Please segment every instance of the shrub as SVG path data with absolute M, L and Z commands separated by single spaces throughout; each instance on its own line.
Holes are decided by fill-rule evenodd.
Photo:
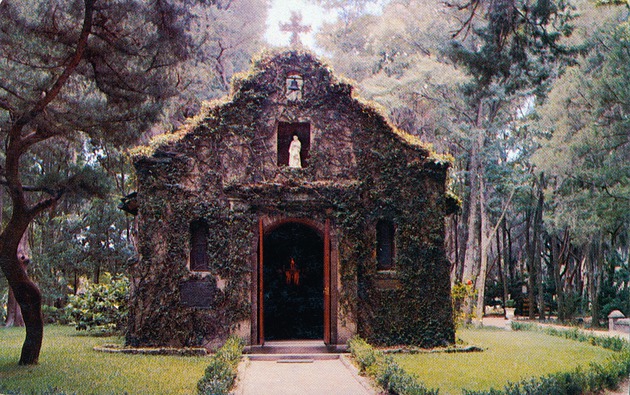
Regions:
M 621 338 L 613 336 L 598 336 L 586 333 L 576 328 L 568 329 L 559 329 L 551 327 L 545 327 L 531 323 L 520 323 L 512 320 L 511 326 L 512 330 L 519 331 L 517 330 L 539 331 L 552 336 L 561 337 L 571 340 L 590 343 L 590 344 L 615 351 L 621 351 L 625 348 L 630 347 L 627 341 Z
M 575 395 L 595 393 L 600 393 L 607 389 L 614 389 L 630 374 L 630 353 L 624 351 L 623 355 L 617 355 L 610 359 L 605 365 L 592 364 L 588 370 L 577 369 L 570 372 L 563 372 L 526 380 L 516 383 L 510 383 L 501 390 L 493 389 L 485 391 L 463 391 L 463 395 L 553 395 L 558 394 Z
M 363 339 L 357 336 L 355 336 L 350 339 L 348 343 L 350 351 L 362 372 L 365 372 L 368 368 L 376 363 L 376 350 L 371 346 Z
M 471 320 L 475 318 L 474 310 L 473 308 L 473 313 L 466 313 L 464 310 L 466 300 L 475 300 L 477 293 L 470 279 L 466 284 L 457 281 L 452 287 L 451 291 L 452 303 L 455 324 L 460 327 Z
M 67 311 L 63 308 L 58 308 L 54 306 L 42 305 L 42 315 L 43 313 L 45 323 L 50 324 L 68 324 L 68 319 Z
M 223 346 L 217 350 L 206 369 L 204 375 L 198 382 L 197 387 L 199 395 L 227 395 L 234 384 L 236 379 L 238 365 L 240 361 L 244 345 L 242 340 L 235 336 L 230 336 Z
M 77 330 L 97 329 L 107 332 L 121 330 L 124 326 L 126 321 L 128 310 L 127 304 L 128 300 L 129 280 L 125 277 L 113 278 L 110 281 L 97 284 L 89 284 L 85 292 L 81 294 L 69 296 L 69 303 L 66 307 L 67 316 L 74 322 Z
M 375 379 L 378 384 L 386 390 L 388 394 L 397 395 L 437 395 L 439 390 L 428 389 L 421 383 L 417 381 L 417 377 L 404 371 L 399 365 L 395 363 L 391 357 L 387 357 L 381 352 L 376 350 L 364 340 L 357 336 L 349 340 L 349 345 L 350 351 L 362 372 L 366 373 Z

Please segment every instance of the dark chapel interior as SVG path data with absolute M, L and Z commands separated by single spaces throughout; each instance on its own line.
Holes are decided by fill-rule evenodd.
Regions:
M 324 246 L 322 238 L 315 230 L 306 225 L 298 223 L 285 223 L 269 233 L 264 240 L 264 323 L 265 340 L 316 339 L 323 339 L 324 304 L 323 287 L 323 270 Z

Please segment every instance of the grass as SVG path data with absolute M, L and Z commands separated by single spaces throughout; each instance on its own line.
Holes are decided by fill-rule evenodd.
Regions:
M 487 390 L 491 388 L 502 388 L 506 383 L 557 372 L 564 372 L 572 370 L 578 366 L 586 367 L 593 362 L 601 363 L 615 352 L 584 343 L 551 336 L 538 332 L 520 331 L 516 332 L 510 331 L 486 329 L 476 330 L 459 330 L 458 335 L 464 342 L 482 347 L 487 350 L 478 353 L 403 354 L 394 355 L 395 361 L 408 372 L 416 374 L 419 380 L 430 388 L 440 388 L 440 394 L 451 395 L 462 393 L 462 389 L 475 390 Z
M 39 366 L 23 367 L 17 365 L 25 330 L 21 328 L 0 329 L 0 391 L 19 391 L 24 394 L 38 394 L 52 387 L 70 394 L 195 394 L 197 381 L 202 377 L 209 362 L 208 358 L 198 357 L 155 356 L 99 353 L 92 350 L 94 346 L 109 343 L 123 343 L 119 337 L 90 337 L 72 327 L 46 326 Z M 482 353 L 399 354 L 394 356 L 397 363 L 406 370 L 417 375 L 419 380 L 431 388 L 440 388 L 441 395 L 460 394 L 462 389 L 486 390 L 492 387 L 501 388 L 509 381 L 513 382 L 554 372 L 573 370 L 578 365 L 586 367 L 592 362 L 602 362 L 615 352 L 588 344 L 551 336 L 541 332 L 490 330 L 478 330 L 465 330 L 458 332 L 458 337 L 467 343 L 487 349 Z
M 122 343 L 122 339 L 115 337 L 91 337 L 68 326 L 46 326 L 39 365 L 27 367 L 17 365 L 24 336 L 24 328 L 0 328 L 0 391 L 18 391 L 25 394 L 38 394 L 52 387 L 67 393 L 88 394 L 195 394 L 197 382 L 203 375 L 210 359 L 202 357 L 157 356 L 101 353 L 92 350 L 94 346 L 109 343 Z

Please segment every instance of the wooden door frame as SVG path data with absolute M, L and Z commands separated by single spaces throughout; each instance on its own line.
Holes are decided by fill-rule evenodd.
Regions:
M 256 280 L 252 295 L 256 299 L 252 306 L 255 311 L 252 316 L 256 321 L 252 326 L 253 344 L 263 346 L 265 341 L 264 332 L 264 239 L 266 234 L 274 230 L 281 225 L 289 223 L 298 223 L 309 227 L 317 232 L 322 237 L 324 252 L 323 272 L 324 324 L 323 322 L 324 330 L 323 337 L 324 343 L 328 345 L 335 341 L 332 328 L 336 323 L 336 314 L 332 313 L 337 311 L 332 304 L 336 291 L 334 279 L 336 275 L 331 268 L 330 220 L 326 219 L 323 227 L 318 223 L 311 220 L 299 218 L 287 218 L 266 226 L 262 217 L 258 221 L 258 250 L 255 274 Z

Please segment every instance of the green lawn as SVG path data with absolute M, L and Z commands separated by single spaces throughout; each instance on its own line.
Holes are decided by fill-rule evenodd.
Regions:
M 24 334 L 24 328 L 0 328 L 0 389 L 16 391 L 27 394 L 38 393 L 51 387 L 70 393 L 87 394 L 194 394 L 196 390 L 196 383 L 202 376 L 210 359 L 202 357 L 154 356 L 100 353 L 92 350 L 93 346 L 108 343 L 122 343 L 121 338 L 107 337 L 90 337 L 81 332 L 77 332 L 73 327 L 46 326 L 39 365 L 28 367 L 17 366 Z
M 579 365 L 587 368 L 590 362 L 602 362 L 614 352 L 602 348 L 537 332 L 525 331 L 514 332 L 501 330 L 484 329 L 458 331 L 458 337 L 468 344 L 477 345 L 487 350 L 483 352 L 473 353 L 438 353 L 434 354 L 396 355 L 395 360 L 406 370 L 417 375 L 421 381 L 431 388 L 439 388 L 441 395 L 462 394 L 462 389 L 477 390 L 486 390 L 492 388 L 501 388 L 509 381 L 514 382 L 555 372 L 572 370 Z
M 92 350 L 93 346 L 108 343 L 122 343 L 120 338 L 89 337 L 71 327 L 47 326 L 39 365 L 31 367 L 16 366 L 25 332 L 22 328 L 0 329 L 0 389 L 19 391 L 26 394 L 39 393 L 51 387 L 70 393 L 91 394 L 193 394 L 209 360 L 202 357 L 149 356 L 99 353 Z M 601 362 L 614 352 L 594 346 L 530 331 L 518 331 L 486 330 L 465 330 L 458 332 L 458 336 L 467 343 L 483 347 L 486 351 L 479 353 L 396 355 L 395 359 L 405 369 L 418 375 L 420 380 L 431 388 L 440 388 L 440 394 L 461 394 L 461 389 L 480 389 L 499 388 L 509 381 L 516 381 L 553 372 L 570 370 L 578 365 L 587 366 L 591 362 Z

